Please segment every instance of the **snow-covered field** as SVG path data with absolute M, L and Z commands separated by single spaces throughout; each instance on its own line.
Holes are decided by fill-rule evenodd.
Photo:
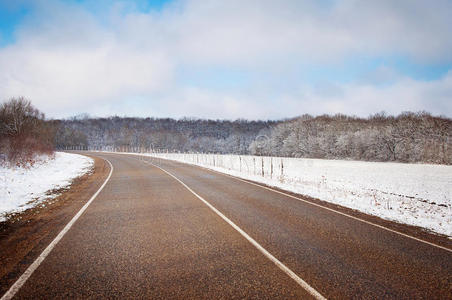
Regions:
M 438 165 L 389 163 L 312 159 L 263 157 L 252 156 L 164 153 L 151 156 L 164 158 L 197 165 L 239 177 L 256 181 L 344 206 L 386 219 L 398 222 L 422 227 L 452 237 L 452 166 Z
M 29 208 L 37 205 L 43 201 L 54 198 L 59 195 L 49 193 L 53 190 L 68 187 L 73 179 L 82 175 L 90 171 L 94 163 L 93 159 L 81 155 L 58 152 L 56 152 L 54 160 L 45 159 L 29 169 L 0 167 L 0 221 L 5 220 L 5 214 L 23 211 Z

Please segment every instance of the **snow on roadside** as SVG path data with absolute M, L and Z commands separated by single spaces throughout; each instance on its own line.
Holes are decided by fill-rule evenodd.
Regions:
M 264 157 L 229 155 L 187 154 L 161 153 L 151 155 L 159 157 L 200 166 L 239 177 L 259 182 L 286 190 L 320 199 L 354 209 L 389 220 L 425 228 L 452 238 L 452 166 L 440 165 L 392 163 L 353 161 L 313 159 Z
M 47 159 L 40 162 L 29 169 L 0 167 L 0 221 L 4 221 L 6 214 L 19 212 L 35 206 L 45 200 L 54 198 L 59 195 L 49 194 L 52 190 L 64 188 L 69 186 L 74 178 L 78 177 L 85 174 L 91 170 L 94 163 L 92 159 L 85 156 L 60 152 L 55 152 L 55 159 Z

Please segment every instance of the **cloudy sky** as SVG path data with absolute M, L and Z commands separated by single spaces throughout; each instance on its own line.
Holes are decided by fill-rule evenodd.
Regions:
M 363 116 L 382 111 L 392 114 L 408 111 L 426 110 L 436 115 L 452 116 L 452 1 L 382 0 L 368 1 L 346 0 L 342 1 L 328 0 L 146 0 L 127 1 L 81 0 L 64 1 L 52 0 L 0 0 L 0 102 L 5 101 L 11 97 L 24 96 L 49 117 L 58 118 L 84 113 L 96 116 L 125 115 L 132 116 L 273 119 L 291 117 L 307 113 L 315 115 L 341 113 Z

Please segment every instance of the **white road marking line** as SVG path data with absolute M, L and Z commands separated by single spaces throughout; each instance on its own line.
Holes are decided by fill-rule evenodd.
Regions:
M 52 250 L 62 238 L 83 213 L 91 203 L 103 189 L 109 180 L 113 172 L 113 166 L 110 161 L 104 158 L 110 165 L 110 172 L 107 178 L 102 185 L 98 190 L 90 199 L 78 212 L 71 220 L 55 238 L 44 250 L 39 256 L 27 269 L 2 297 L 0 300 L 7 300 L 12 299 L 15 295 L 44 260 L 49 254 Z
M 228 218 L 219 211 L 207 201 L 195 192 L 183 182 L 175 176 L 169 172 L 162 168 L 150 162 L 145 162 L 161 170 L 173 178 L 177 181 L 198 198 L 225 221 L 230 225 L 245 238 L 263 254 L 270 260 L 275 264 L 285 273 L 290 277 L 315 298 L 318 299 L 326 299 L 317 291 L 286 266 L 276 258 L 270 253 L 238 226 Z
M 175 162 L 191 166 L 197 167 L 201 169 L 219 174 L 252 185 L 278 193 L 283 195 L 306 203 L 347 217 L 367 224 L 411 239 L 415 240 L 452 253 L 452 249 L 429 242 L 389 228 L 345 213 L 339 211 L 307 200 L 285 193 L 266 186 L 262 184 L 258 184 L 244 179 L 218 171 L 206 167 L 193 164 L 187 162 L 183 162 L 166 158 L 162 158 L 157 156 L 150 156 L 146 155 L 143 157 L 148 157 L 166 160 L 171 162 Z M 111 152 L 118 154 L 144 156 L 140 154 L 123 153 L 118 152 Z
M 350 218 L 359 221 L 379 228 L 411 239 L 433 246 L 447 251 L 452 253 L 452 249 L 447 248 L 415 237 L 409 235 L 389 228 L 383 226 L 369 221 L 364 220 L 360 218 L 341 212 L 328 207 L 323 206 L 319 204 L 315 203 L 309 201 L 289 194 L 273 189 L 269 187 L 258 184 L 245 180 L 226 174 L 214 170 L 210 170 L 212 171 L 235 179 L 253 185 L 269 190 L 300 201 L 325 209 Z
M 399 235 L 430 245 L 447 251 L 452 253 L 452 249 L 447 248 L 436 244 L 431 242 L 426 241 L 392 229 L 383 226 L 351 215 L 344 213 L 322 205 L 288 194 L 271 188 L 263 185 L 259 184 L 246 180 L 218 171 L 210 169 L 206 167 L 196 165 L 184 162 L 174 161 L 184 164 L 201 168 L 205 170 L 209 171 L 232 178 L 236 180 L 240 181 L 265 189 L 278 193 L 283 195 L 306 203 L 347 217 L 376 227 Z M 165 160 L 173 161 L 169 159 Z

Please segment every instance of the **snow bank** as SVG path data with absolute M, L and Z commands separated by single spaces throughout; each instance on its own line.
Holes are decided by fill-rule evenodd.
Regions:
M 38 204 L 44 200 L 55 198 L 57 195 L 48 193 L 53 190 L 68 187 L 73 179 L 86 173 L 92 168 L 94 161 L 90 158 L 81 155 L 57 152 L 53 161 L 48 159 L 35 164 L 31 169 L 0 167 L 0 221 L 5 220 L 5 214 L 10 213 L 23 211 Z
M 423 227 L 438 233 L 452 236 L 452 166 L 438 165 L 390 163 L 312 159 L 224 155 L 194 154 L 179 154 L 151 154 L 154 156 L 201 166 L 218 171 L 306 195 L 354 209 L 386 219 L 402 223 Z

